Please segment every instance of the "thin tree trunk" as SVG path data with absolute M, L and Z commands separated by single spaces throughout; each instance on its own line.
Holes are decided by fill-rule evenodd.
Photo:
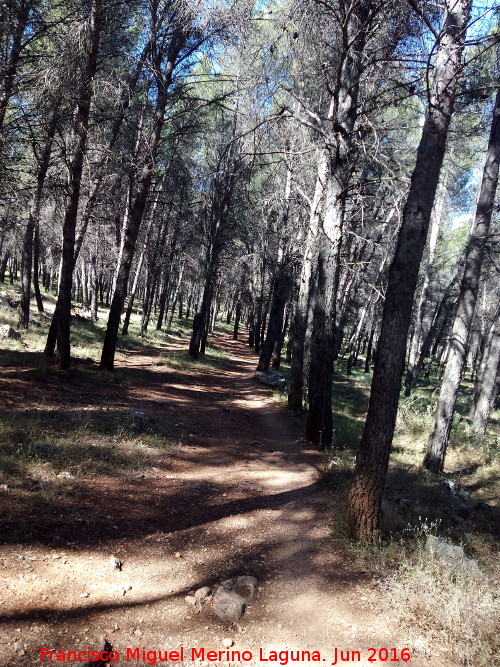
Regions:
M 174 289 L 172 309 L 171 309 L 167 324 L 167 331 L 171 330 L 173 318 L 179 296 L 184 272 L 185 262 L 183 261 L 180 266 L 178 278 Z
M 100 369 L 112 371 L 114 367 L 114 360 L 121 315 L 126 297 L 129 276 L 139 231 L 143 218 L 147 200 L 153 176 L 157 152 L 165 119 L 165 112 L 167 100 L 167 92 L 172 81 L 172 73 L 175 63 L 186 40 L 186 34 L 180 30 L 176 30 L 168 47 L 167 62 L 162 75 L 159 62 L 153 63 L 156 69 L 156 74 L 158 78 L 158 87 L 153 130 L 145 160 L 139 174 L 136 193 L 130 215 L 130 219 L 124 237 L 123 252 L 117 275 L 116 285 L 110 309 L 100 364 Z
M 312 200 L 299 287 L 299 294 L 294 314 L 293 327 L 294 334 L 292 342 L 291 357 L 290 382 L 288 397 L 288 407 L 293 410 L 301 410 L 304 390 L 304 364 L 307 326 L 313 273 L 317 262 L 318 240 L 320 217 L 320 206 L 322 201 L 329 163 L 329 153 L 325 147 L 319 154 L 314 196 Z
M 496 397 L 498 393 L 499 384 L 500 356 L 500 321 L 498 318 L 498 308 L 490 328 L 487 341 L 485 346 L 480 365 L 480 374 L 476 382 L 473 404 L 471 412 L 472 421 L 471 428 L 471 433 L 476 436 L 484 436 L 486 429 L 489 416 Z
M 39 221 L 35 221 L 33 251 L 33 286 L 38 313 L 44 313 L 44 307 L 39 284 L 39 262 L 40 250 L 39 227 Z
M 35 253 L 34 282 L 38 285 L 38 252 L 39 240 L 38 236 L 40 213 L 44 183 L 49 166 L 53 142 L 58 122 L 58 116 L 54 113 L 48 129 L 47 136 L 38 167 L 37 180 L 37 185 L 34 195 L 24 237 L 23 246 L 21 287 L 22 291 L 21 306 L 19 322 L 19 327 L 28 329 L 29 323 L 31 288 L 33 256 Z M 37 303 L 43 313 L 43 305 L 38 287 Z M 36 246 L 34 254 L 33 250 L 34 241 Z
M 498 180 L 500 157 L 500 88 L 496 96 L 487 154 L 476 212 L 475 220 L 470 234 L 465 261 L 465 271 L 462 280 L 458 307 L 454 322 L 449 352 L 432 430 L 427 445 L 423 465 L 428 471 L 439 472 L 443 470 L 445 455 L 452 424 L 456 401 L 466 361 L 469 336 L 476 304 L 482 265 L 493 211 Z
M 406 375 L 405 382 L 405 395 L 410 396 L 412 387 L 415 382 L 415 377 L 416 365 L 420 341 L 422 336 L 424 318 L 425 310 L 428 298 L 431 275 L 434 265 L 434 261 L 440 227 L 441 226 L 443 209 L 448 187 L 448 174 L 445 175 L 438 187 L 437 193 L 431 218 L 431 225 L 429 237 L 429 255 L 425 268 L 422 288 L 415 318 L 415 326 L 411 342 Z

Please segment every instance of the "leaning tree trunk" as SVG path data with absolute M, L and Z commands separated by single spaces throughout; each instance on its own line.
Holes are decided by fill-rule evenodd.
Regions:
M 434 472 L 442 471 L 458 393 L 467 355 L 469 335 L 475 309 L 482 265 L 494 206 L 499 173 L 500 153 L 500 89 L 498 89 L 496 97 L 486 159 L 474 224 L 471 230 L 465 260 L 465 270 L 461 284 L 459 302 L 452 332 L 451 343 L 440 392 L 433 427 L 428 440 L 423 466 L 428 470 Z
M 447 173 L 439 185 L 431 219 L 431 227 L 429 237 L 429 254 L 425 268 L 422 288 L 415 317 L 415 325 L 411 341 L 405 383 L 405 396 L 411 396 L 411 390 L 415 383 L 415 373 L 420 342 L 422 335 L 425 310 L 428 300 L 430 281 L 434 263 L 435 254 L 441 222 L 445 199 L 447 192 Z
M 124 232 L 125 236 L 122 255 L 116 276 L 116 284 L 110 309 L 100 363 L 101 370 L 113 371 L 114 367 L 114 360 L 121 315 L 127 294 L 127 287 L 138 234 L 143 218 L 147 200 L 152 182 L 157 152 L 165 119 L 165 112 L 167 101 L 167 93 L 172 82 L 172 73 L 178 57 L 186 41 L 187 34 L 180 30 L 176 30 L 168 46 L 167 61 L 162 72 L 160 67 L 162 54 L 158 54 L 158 49 L 154 49 L 156 56 L 153 63 L 158 86 L 153 129 L 145 159 L 139 173 L 136 194 L 130 213 L 129 221 Z
M 390 268 L 368 412 L 348 499 L 347 524 L 350 535 L 358 540 L 373 541 L 378 533 L 380 510 L 396 418 L 407 339 L 419 268 L 426 241 L 433 203 L 446 146 L 448 130 L 454 106 L 456 82 L 470 9 L 470 0 L 448 0 L 447 12 L 439 43 L 428 107 L 407 199 L 404 209 L 394 257 Z

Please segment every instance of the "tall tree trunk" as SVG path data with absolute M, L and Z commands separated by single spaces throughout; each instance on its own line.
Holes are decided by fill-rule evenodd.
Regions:
M 70 186 L 70 193 L 63 224 L 63 238 L 62 257 L 58 297 L 51 325 L 52 337 L 50 330 L 45 349 L 45 353 L 52 357 L 54 350 L 54 337 L 57 341 L 58 359 L 60 369 L 68 369 L 70 365 L 70 340 L 71 294 L 73 276 L 76 227 L 84 161 L 87 148 L 88 131 L 93 90 L 93 83 L 96 72 L 103 16 L 102 0 L 93 0 L 90 11 L 89 21 L 90 31 L 90 41 L 82 84 L 79 92 L 77 116 L 75 131 L 77 142 L 69 170 Z
M 328 116 L 328 166 L 324 197 L 323 215 L 319 246 L 318 271 L 312 326 L 311 355 L 308 388 L 309 408 L 305 435 L 313 442 L 325 448 L 332 444 L 333 428 L 331 398 L 335 341 L 340 264 L 340 252 L 343 230 L 346 189 L 354 167 L 353 152 L 353 132 L 358 112 L 357 108 L 360 82 L 363 69 L 363 55 L 369 30 L 379 10 L 371 0 L 361 0 L 353 5 L 341 4 L 341 10 L 344 15 L 344 23 L 342 33 L 342 47 L 336 85 L 331 98 Z
M 28 329 L 29 323 L 33 253 L 34 241 L 36 246 L 35 253 L 36 260 L 34 270 L 34 281 L 38 286 L 38 247 L 39 243 L 38 232 L 43 189 L 52 151 L 53 140 L 59 119 L 54 112 L 48 129 L 47 136 L 38 167 L 37 178 L 37 186 L 35 191 L 23 242 L 23 249 L 21 282 L 22 294 L 19 327 Z M 37 303 L 43 313 L 40 293 L 38 287 Z M 35 232 L 37 237 L 34 239 Z
M 342 234 L 344 213 L 343 190 L 336 179 L 330 177 L 325 197 L 325 210 L 318 262 L 316 298 L 313 319 L 313 330 L 311 344 L 311 356 L 308 387 L 309 407 L 306 426 L 306 437 L 324 449 L 332 444 L 333 429 L 332 408 L 332 388 L 334 353 L 335 325 L 336 313 L 335 309 L 339 275 L 341 238 Z
M 446 146 L 447 135 L 454 105 L 456 83 L 470 10 L 470 0 L 448 0 L 445 19 L 439 42 L 432 87 L 422 133 L 394 257 L 390 268 L 368 412 L 348 498 L 347 523 L 349 533 L 356 539 L 368 541 L 374 540 L 378 532 L 380 510 L 396 418 L 409 325 L 420 264 L 426 241 L 433 203 Z
M 179 272 L 176 284 L 174 289 L 173 296 L 173 301 L 172 308 L 169 315 L 167 325 L 167 331 L 170 331 L 171 329 L 173 318 L 176 307 L 177 302 L 179 298 L 180 292 L 180 288 L 182 284 L 183 275 L 185 266 L 185 261 L 182 261 L 179 268 Z
M 328 148 L 323 148 L 319 156 L 314 196 L 312 201 L 299 286 L 299 293 L 296 307 L 294 312 L 293 329 L 294 335 L 292 341 L 290 379 L 290 384 L 288 396 L 288 407 L 293 410 L 301 410 L 302 406 L 304 387 L 304 364 L 307 326 L 313 273 L 317 262 L 317 241 L 319 232 L 320 210 L 329 164 L 329 155 Z
M 172 73 L 177 59 L 186 41 L 187 35 L 181 30 L 175 30 L 168 47 L 167 61 L 163 73 L 161 67 L 161 58 L 155 49 L 156 57 L 153 64 L 158 78 L 158 86 L 153 129 L 145 159 L 138 176 L 137 190 L 130 214 L 129 222 L 125 231 L 122 256 L 117 275 L 116 284 L 110 309 L 101 358 L 100 369 L 112 371 L 114 367 L 114 360 L 121 315 L 127 294 L 127 286 L 139 231 L 143 218 L 147 200 L 151 185 L 156 160 L 156 156 L 165 119 L 165 112 L 167 101 L 167 94 L 172 81 Z
M 44 307 L 39 284 L 39 265 L 40 249 L 39 226 L 39 222 L 35 221 L 33 248 L 33 286 L 38 313 L 44 313 Z
M 430 281 L 434 263 L 435 254 L 442 217 L 443 210 L 448 187 L 448 174 L 445 175 L 438 187 L 437 193 L 431 218 L 431 225 L 429 237 L 429 255 L 425 268 L 422 288 L 415 318 L 415 326 L 411 342 L 406 375 L 405 382 L 405 395 L 410 396 L 412 387 L 415 382 L 415 375 L 416 365 L 420 341 L 422 336 L 423 325 L 425 310 L 428 298 Z
M 500 157 L 500 88 L 496 96 L 487 154 L 474 223 L 470 234 L 465 261 L 465 270 L 461 284 L 459 301 L 452 332 L 451 343 L 440 392 L 433 427 L 428 440 L 423 466 L 430 471 L 439 473 L 443 470 L 445 455 L 454 414 L 457 397 L 466 361 L 469 337 L 476 304 L 482 265 L 493 211 L 498 180 Z

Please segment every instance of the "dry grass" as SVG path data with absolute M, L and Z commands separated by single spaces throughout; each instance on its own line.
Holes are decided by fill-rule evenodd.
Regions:
M 417 541 L 417 545 L 412 554 L 406 556 L 394 574 L 385 578 L 381 584 L 391 615 L 406 633 L 405 644 L 432 655 L 436 647 L 452 656 L 457 665 L 469 667 L 492 667 L 500 664 L 500 646 L 498 629 L 500 625 L 500 597 L 497 585 L 499 571 L 497 563 L 493 572 L 472 573 L 464 568 L 452 570 L 430 555 L 424 548 L 424 538 Z

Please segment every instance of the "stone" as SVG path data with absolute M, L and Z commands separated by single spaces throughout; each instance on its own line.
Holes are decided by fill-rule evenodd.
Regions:
M 256 484 L 248 482 L 242 482 L 242 483 L 238 485 L 238 488 L 250 491 L 259 492 L 263 492 L 263 487 L 260 486 Z
M 276 371 L 270 370 L 266 372 L 260 371 L 255 371 L 255 376 L 258 381 L 268 386 L 273 387 L 278 387 L 284 390 L 286 385 L 286 380 L 281 374 Z
M 31 324 L 35 326 L 40 327 L 41 325 L 41 323 L 33 317 L 31 316 L 29 316 L 29 324 Z
M 223 640 L 223 644 L 224 648 L 229 648 L 233 646 L 234 645 L 234 641 L 232 639 L 228 638 L 224 638 Z
M 458 569 L 463 569 L 468 573 L 474 575 L 480 574 L 480 570 L 476 562 L 466 556 L 462 547 L 454 545 L 443 539 L 435 536 L 429 535 L 426 542 L 426 550 L 431 553 L 434 557 L 446 567 L 453 570 Z
M 226 622 L 235 622 L 239 620 L 244 613 L 246 605 L 245 600 L 235 592 L 221 588 L 215 593 L 213 600 L 213 609 L 217 617 Z
M 19 301 L 21 300 L 13 299 L 8 299 L 8 301 L 7 301 L 10 307 L 15 309 L 19 307 L 21 302 Z
M 234 589 L 240 596 L 245 597 L 252 598 L 255 592 L 255 589 L 257 585 L 257 580 L 255 577 L 247 575 L 237 577 L 234 587 Z
M 65 479 L 72 480 L 76 478 L 68 471 L 64 471 L 57 474 L 57 478 L 61 479 Z
M 9 325 L 4 325 L 0 327 L 0 339 L 6 339 L 21 340 L 21 333 L 15 330 Z
M 197 592 L 194 593 L 194 597 L 199 600 L 205 600 L 210 594 L 210 589 L 207 585 L 195 591 Z

